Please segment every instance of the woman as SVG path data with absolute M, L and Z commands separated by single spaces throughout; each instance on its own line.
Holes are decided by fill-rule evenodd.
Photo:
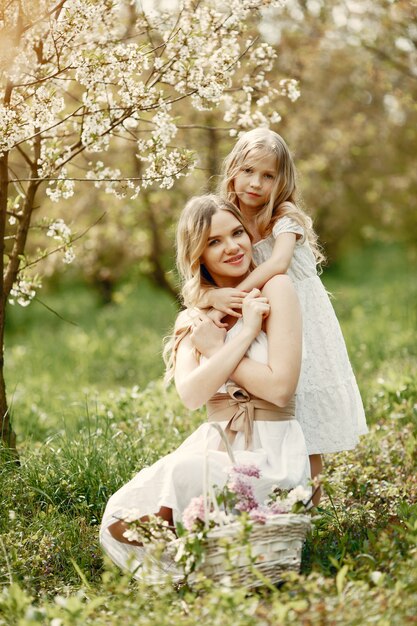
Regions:
M 188 202 L 180 218 L 177 233 L 178 267 L 184 281 L 183 294 L 187 309 L 178 315 L 166 377 L 174 377 L 177 390 L 184 404 L 192 410 L 207 404 L 209 421 L 201 425 L 177 450 L 144 469 L 110 498 L 103 518 L 100 536 L 103 547 L 118 565 L 136 571 L 145 557 L 145 548 L 127 537 L 125 522 L 120 519 L 129 509 L 135 509 L 141 520 L 146 522 L 149 515 L 156 514 L 171 525 L 178 521 L 192 497 L 202 495 L 204 464 L 207 455 L 211 483 L 223 487 L 231 462 L 223 447 L 219 433 L 211 426 L 210 421 L 218 422 L 227 433 L 237 463 L 255 463 L 261 470 L 261 479 L 257 482 L 255 494 L 261 502 L 275 486 L 288 489 L 307 482 L 309 477 L 309 460 L 302 431 L 294 416 L 294 396 L 301 364 L 301 318 L 298 301 L 290 279 L 286 276 L 276 276 L 265 285 L 262 294 L 255 289 L 244 298 L 241 319 L 227 318 L 229 329 L 219 328 L 203 313 L 193 307 L 201 295 L 201 290 L 218 287 L 234 287 L 252 270 L 252 249 L 250 237 L 239 212 L 232 204 L 214 195 L 195 197 Z

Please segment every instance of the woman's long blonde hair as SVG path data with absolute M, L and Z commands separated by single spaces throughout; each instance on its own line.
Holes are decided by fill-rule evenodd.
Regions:
M 190 309 L 197 307 L 206 289 L 215 288 L 216 284 L 205 266 L 200 261 L 208 241 L 213 215 L 222 210 L 228 211 L 241 223 L 251 239 L 252 238 L 243 216 L 236 206 L 227 200 L 214 194 L 207 194 L 193 197 L 186 204 L 182 212 L 178 223 L 176 237 L 176 261 L 181 283 L 181 296 L 185 308 Z M 174 333 L 165 339 L 163 355 L 166 366 L 165 382 L 169 382 L 173 377 L 175 365 L 176 348 L 184 336 L 190 331 L 191 321 L 184 311 L 178 318 L 175 328 Z
M 257 228 L 262 239 L 266 237 L 271 233 L 276 221 L 284 216 L 292 217 L 304 230 L 305 236 L 315 256 L 317 265 L 325 262 L 325 257 L 318 243 L 318 239 L 313 227 L 312 219 L 304 212 L 297 202 L 296 179 L 296 169 L 288 147 L 284 140 L 278 133 L 266 128 L 257 128 L 243 134 L 238 140 L 232 150 L 223 163 L 221 179 L 218 192 L 239 208 L 239 201 L 234 186 L 234 180 L 244 164 L 248 165 L 264 155 L 274 155 L 276 159 L 276 178 L 269 200 L 259 212 L 256 217 Z

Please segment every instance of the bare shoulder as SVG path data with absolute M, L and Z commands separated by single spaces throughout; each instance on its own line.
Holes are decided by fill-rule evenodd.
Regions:
M 174 348 L 175 352 L 180 351 L 182 352 L 185 347 L 189 350 L 192 349 L 192 346 L 189 333 L 192 325 L 192 318 L 190 314 L 190 310 L 186 309 L 179 313 L 175 322 L 174 329 Z
M 286 295 L 295 294 L 295 290 L 292 282 L 288 275 L 284 274 L 280 274 L 274 276 L 266 282 L 262 290 L 262 294 L 267 297 L 271 298 L 277 295 L 281 296 Z
M 299 310 L 299 302 L 297 294 L 292 281 L 287 275 L 278 275 L 271 278 L 265 285 L 262 291 L 263 295 L 268 298 L 269 303 L 271 307 L 271 311 L 286 311 L 290 314 L 295 313 Z
M 185 309 L 180 312 L 177 317 L 174 326 L 174 331 L 175 333 L 186 328 L 190 326 L 192 322 L 193 313 L 194 309 Z

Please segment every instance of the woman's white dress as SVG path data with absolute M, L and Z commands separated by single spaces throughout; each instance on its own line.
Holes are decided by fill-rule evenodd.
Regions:
M 104 514 L 100 531 L 100 540 L 103 548 L 116 564 L 135 573 L 141 579 L 140 566 L 146 554 L 145 548 L 120 543 L 111 536 L 108 527 L 128 511 L 133 509 L 140 512 L 138 516 L 154 514 L 163 506 L 172 508 L 174 522 L 181 520 L 182 514 L 192 498 L 202 494 L 203 488 L 205 460 L 208 456 L 209 483 L 223 487 L 232 464 L 227 453 L 218 449 L 221 442 L 220 435 L 212 425 L 206 422 L 202 424 L 172 453 L 162 458 L 151 466 L 143 469 L 109 499 Z M 310 477 L 309 459 L 303 434 L 297 419 L 282 421 L 254 421 L 251 449 L 244 450 L 244 433 L 238 432 L 232 445 L 237 464 L 255 464 L 261 469 L 261 479 L 254 482 L 254 492 L 261 504 L 276 485 L 287 490 L 301 484 L 306 486 Z M 267 336 L 262 330 L 247 352 L 248 357 L 262 363 L 267 363 Z M 173 563 L 168 559 L 163 566 L 172 576 L 174 580 L 181 578 L 182 574 L 175 570 Z M 226 342 L 238 332 L 241 324 L 240 319 L 226 335 Z M 220 422 L 224 429 L 227 422 Z M 218 391 L 225 392 L 225 386 Z
M 287 272 L 293 282 L 299 298 L 303 317 L 303 358 L 301 372 L 296 394 L 296 416 L 303 429 L 309 454 L 335 452 L 355 448 L 360 436 L 368 431 L 361 397 L 349 359 L 341 329 L 328 295 L 317 273 L 314 255 L 305 237 L 303 228 L 289 216 L 284 216 L 275 223 L 272 233 L 269 237 L 254 244 L 253 248 L 255 261 L 258 265 L 270 258 L 277 235 L 290 231 L 298 236 L 292 261 Z

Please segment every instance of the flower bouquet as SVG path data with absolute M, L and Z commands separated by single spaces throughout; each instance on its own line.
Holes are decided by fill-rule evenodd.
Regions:
M 283 571 L 299 571 L 302 547 L 311 523 L 310 516 L 306 513 L 311 501 L 311 490 L 300 486 L 288 491 L 274 488 L 264 503 L 259 503 L 254 496 L 253 482 L 260 478 L 260 469 L 253 465 L 234 465 L 223 488 L 211 488 L 209 495 L 193 498 L 183 514 L 182 522 L 176 526 L 178 538 L 168 548 L 177 564 L 183 568 L 185 576 L 192 582 L 199 571 L 216 582 L 229 577 L 232 585 L 260 586 L 268 580 L 273 583 L 280 581 Z
M 311 501 L 311 490 L 300 486 L 288 491 L 275 487 L 262 504 L 257 501 L 254 491 L 255 481 L 261 478 L 260 469 L 254 465 L 235 465 L 230 471 L 224 488 L 213 486 L 206 489 L 206 493 L 192 499 L 182 516 L 182 522 L 177 522 L 174 533 L 167 523 L 154 516 L 142 523 L 132 511 L 123 517 L 128 527 L 124 534 L 130 540 L 140 541 L 147 550 L 148 562 L 143 569 L 143 578 L 161 581 L 164 574 L 193 583 L 200 573 L 216 582 L 229 580 L 231 585 L 245 585 L 255 587 L 269 582 L 277 583 L 284 571 L 300 569 L 302 544 L 310 527 L 310 516 L 306 513 Z
M 123 518 L 128 527 L 124 534 L 128 539 L 140 541 L 148 550 L 150 568 L 148 572 L 143 571 L 145 577 L 155 577 L 155 565 L 159 560 L 159 572 L 169 576 L 176 581 L 180 578 L 193 584 L 199 572 L 216 582 L 228 580 L 230 585 L 255 587 L 264 584 L 280 582 L 283 571 L 298 571 L 300 567 L 302 546 L 311 524 L 311 518 L 307 513 L 311 505 L 313 495 L 310 490 L 300 485 L 289 491 L 274 486 L 263 503 L 259 503 L 255 496 L 254 481 L 261 479 L 260 469 L 254 464 L 237 464 L 227 438 L 219 425 L 211 424 L 220 434 L 232 464 L 227 480 L 223 488 L 212 486 L 208 478 L 208 456 L 205 460 L 203 494 L 193 498 L 183 512 L 182 521 L 176 523 L 175 529 L 169 528 L 167 523 L 152 515 L 147 522 L 142 522 L 129 513 Z

